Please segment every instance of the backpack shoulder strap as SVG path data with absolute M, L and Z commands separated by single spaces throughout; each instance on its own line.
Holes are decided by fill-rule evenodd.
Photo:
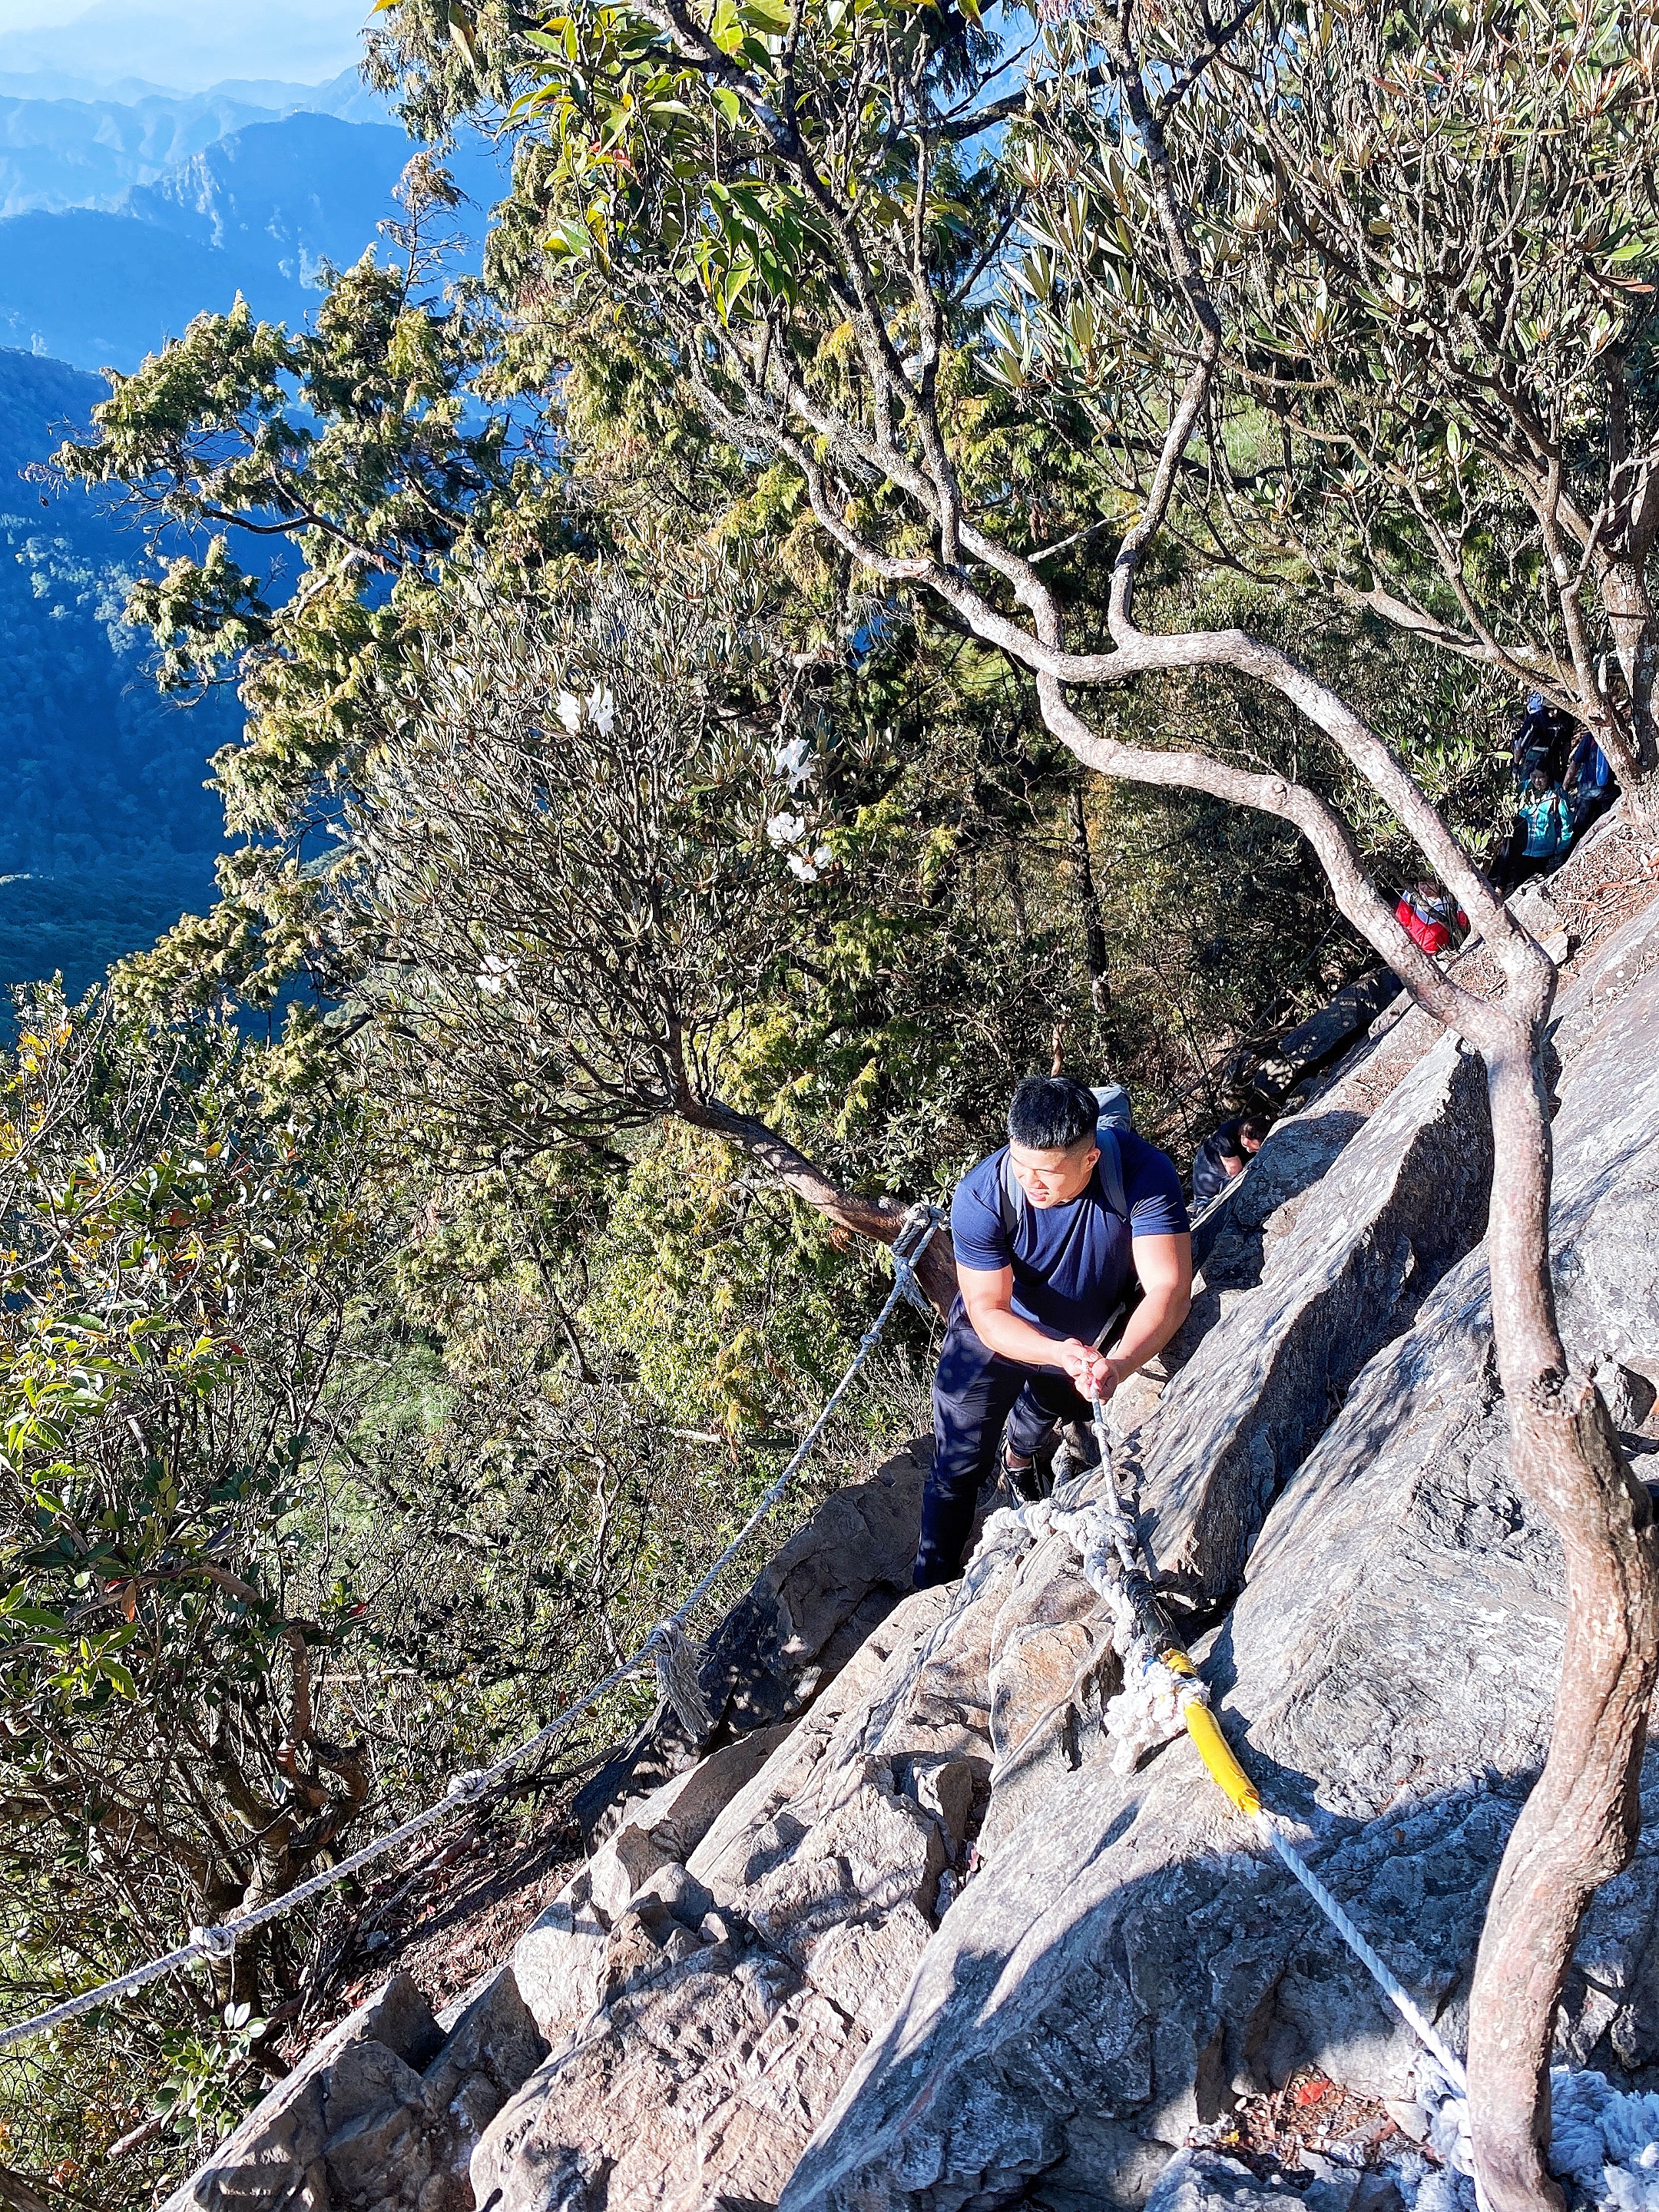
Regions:
M 1118 1127 L 1113 1123 L 1102 1121 L 1097 1127 L 1096 1140 L 1100 1154 L 1098 1170 L 1102 1188 L 1110 1211 L 1127 1221 L 1129 1216 L 1123 1177 L 1122 1161 Z M 1022 1218 L 1024 1200 L 1012 1168 L 1011 1153 L 1005 1150 L 998 1188 L 999 1212 L 1004 1232 L 1012 1238 Z
M 1117 1127 L 1111 1124 L 1103 1122 L 1097 1125 L 1096 1136 L 1100 1152 L 1098 1169 L 1102 1187 L 1109 1207 L 1121 1218 L 1128 1219 L 1128 1212 L 1123 1178 L 1121 1152 Z
M 999 1210 L 1004 1233 L 1012 1238 L 1018 1226 L 1023 1209 L 1023 1195 L 1012 1170 L 1011 1152 L 1005 1150 L 1001 1173 L 999 1181 Z

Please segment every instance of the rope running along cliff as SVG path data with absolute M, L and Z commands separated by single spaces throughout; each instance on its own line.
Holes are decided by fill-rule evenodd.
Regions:
M 1103 1726 L 1119 1742 L 1118 1771 L 1130 1772 L 1146 1751 L 1186 1730 L 1212 1779 L 1257 1830 L 1420 2040 L 1457 2098 L 1467 2095 L 1463 2063 L 1282 1830 L 1232 1751 L 1209 1705 L 1208 1693 L 1157 1596 L 1152 1561 L 1146 1552 L 1137 1518 L 1119 1491 L 1102 1401 L 1094 1397 L 1091 1411 L 1109 1497 L 1082 1504 L 1082 1480 L 1062 1486 L 1053 1498 L 990 1515 L 973 1564 L 976 1567 L 1011 1541 L 1051 1533 L 1064 1534 L 1078 1553 L 1085 1578 L 1105 1601 L 1112 1617 L 1112 1644 L 1122 1662 L 1125 1684 L 1103 1716 Z
M 636 1650 L 532 1736 L 482 1769 L 455 1776 L 444 1797 L 359 1850 L 273 1899 L 232 1914 L 223 1923 L 193 1928 L 185 1944 L 119 1977 L 81 1992 L 40 2014 L 0 2029 L 2 2052 L 202 1960 L 227 1959 L 240 1936 L 274 1922 L 339 1884 L 481 1796 L 494 1783 L 555 1741 L 616 1687 L 649 1662 L 655 1668 L 660 1690 L 693 1736 L 701 1736 L 711 1723 L 685 1635 L 687 1620 L 726 1568 L 763 1523 L 805 1462 L 842 1400 L 875 1350 L 901 1302 L 927 1308 L 915 1277 L 916 1266 L 940 1226 L 941 1217 L 929 1206 L 912 1206 L 892 1251 L 895 1282 L 877 1317 L 861 1338 L 857 1352 L 782 1471 L 766 1490 L 748 1518 L 675 1612 L 656 1625 Z

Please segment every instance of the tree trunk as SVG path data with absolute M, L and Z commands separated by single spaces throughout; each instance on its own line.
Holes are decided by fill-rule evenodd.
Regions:
M 683 1102 L 678 1111 L 689 1124 L 720 1136 L 759 1164 L 775 1180 L 844 1231 L 891 1246 L 902 1231 L 908 1210 L 902 1201 L 886 1196 L 870 1198 L 844 1190 L 810 1158 L 757 1117 L 744 1115 L 713 1101 Z M 958 1291 L 948 1227 L 939 1225 L 915 1267 L 917 1284 L 941 1316 L 947 1318 Z
M 1636 1785 L 1659 1657 L 1659 1541 L 1645 1493 L 1629 1474 L 1605 1410 L 1589 1382 L 1569 1377 L 1554 1310 L 1549 1256 L 1551 1133 L 1542 1053 L 1556 971 L 1476 878 L 1469 885 L 1490 937 L 1506 926 L 1504 996 L 1495 1005 L 1448 987 L 1384 913 L 1354 854 L 1286 784 L 1254 786 L 1208 762 L 1133 752 L 1095 738 L 1051 676 L 1038 676 L 1046 725 L 1088 765 L 1152 781 L 1198 787 L 1295 819 L 1314 845 L 1342 909 L 1426 1008 L 1480 1049 L 1487 1068 L 1495 1147 L 1504 1170 L 1494 1186 L 1487 1243 L 1495 1352 L 1511 1420 L 1514 1479 L 1560 1534 L 1568 1569 L 1570 1613 L 1548 1759 L 1504 1854 L 1486 1917 L 1472 1999 L 1468 2074 L 1476 2165 L 1488 2212 L 1560 2212 L 1562 2200 L 1541 2154 L 1549 2135 L 1548 2064 L 1557 2002 L 1584 1911 L 1596 1887 L 1627 1863 L 1635 1843 Z M 1468 871 L 1443 825 L 1425 821 L 1425 854 L 1443 875 Z M 1322 725 L 1336 719 L 1310 694 Z
M 1659 733 L 1656 732 L 1653 696 L 1659 643 L 1652 605 L 1642 568 L 1623 562 L 1613 564 L 1600 580 L 1601 594 L 1631 705 L 1631 746 L 1638 767 L 1647 772 L 1659 765 Z
M 1541 1018 L 1528 1042 L 1487 1054 L 1496 1152 L 1506 1171 L 1495 1185 L 1489 1239 L 1494 1340 L 1511 1425 L 1511 1470 L 1517 1484 L 1549 1519 L 1563 1540 L 1569 1592 L 1565 1645 L 1547 1764 L 1509 1840 L 1488 1905 L 1471 1997 L 1468 2077 L 1476 2165 L 1488 2212 L 1534 2212 L 1564 2203 L 1546 2165 L 1550 2117 L 1548 2072 L 1557 2002 L 1586 1907 L 1597 1886 L 1628 1865 L 1639 1832 L 1638 1788 L 1659 1654 L 1659 1540 L 1646 1491 L 1630 1475 L 1607 1412 L 1592 1383 L 1569 1374 L 1554 1316 L 1548 1261 L 1549 1123 L 1538 1049 Z
M 1085 923 L 1085 954 L 1093 1009 L 1097 1017 L 1106 1017 L 1111 1004 L 1105 933 L 1096 886 L 1082 784 L 1074 784 L 1071 797 L 1071 840 L 1080 906 Z
M 7 2212 L 52 2212 L 52 2207 L 48 2199 L 31 2184 L 10 2170 L 0 2166 L 0 2206 L 7 2207 Z
M 1500 1869 L 1478 1964 L 1471 2079 L 1478 2167 L 1493 2212 L 1549 2212 L 1559 2203 L 1536 2149 L 1547 2127 L 1546 2066 L 1556 2002 L 1586 1898 L 1628 1852 L 1630 1797 L 1654 1674 L 1659 1563 L 1652 1529 L 1593 1389 L 1569 1382 L 1552 1305 L 1548 1245 L 1550 1129 L 1540 1059 L 1554 972 L 1394 752 L 1343 699 L 1285 654 L 1243 630 L 1147 633 L 1134 620 L 1136 578 L 1166 519 L 1189 441 L 1202 434 L 1223 351 L 1223 329 L 1162 132 L 1165 96 L 1145 72 L 1129 6 L 1103 9 L 1098 24 L 1125 133 L 1139 142 L 1149 202 L 1194 332 L 1139 514 L 1119 539 L 1103 648 L 1067 652 L 1061 603 L 1035 563 L 961 512 L 960 489 L 943 469 L 929 480 L 881 426 L 877 434 L 799 386 L 775 349 L 757 378 L 728 343 L 722 365 L 748 395 L 735 409 L 687 349 L 695 391 L 709 424 L 738 452 L 757 450 L 798 468 L 814 515 L 830 541 L 878 579 L 915 585 L 1036 678 L 1044 724 L 1089 769 L 1146 785 L 1199 790 L 1296 824 L 1325 871 L 1338 906 L 1429 1012 L 1468 1040 L 1486 1059 L 1499 1161 L 1489 1241 L 1494 1339 L 1514 1431 L 1516 1475 L 1557 1527 L 1566 1554 L 1573 1609 L 1558 1694 L 1558 1737 Z M 1323 731 L 1381 799 L 1480 928 L 1505 978 L 1504 1000 L 1492 1005 L 1435 966 L 1398 925 L 1364 866 L 1351 823 L 1304 784 L 1218 759 L 1193 746 L 1133 745 L 1097 736 L 1066 704 L 1065 686 L 1117 685 L 1146 674 L 1215 667 L 1262 683 Z M 860 244 L 796 135 L 779 158 L 824 213 L 843 281 L 858 302 L 852 327 L 872 392 L 897 392 L 937 444 L 933 396 L 904 375 Z M 830 439 L 896 492 L 939 552 L 904 553 L 860 527 L 823 459 Z M 1552 558 L 1586 699 L 1596 690 L 1564 561 Z M 1634 787 L 1641 779 L 1627 739 L 1613 729 L 1607 757 Z M 909 273 L 919 297 L 936 281 L 919 252 Z M 981 588 L 957 546 L 1006 590 Z

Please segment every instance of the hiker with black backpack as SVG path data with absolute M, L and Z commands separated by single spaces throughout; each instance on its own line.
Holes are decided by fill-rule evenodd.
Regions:
M 1170 1341 L 1190 1308 L 1192 1263 L 1189 1224 L 1174 1164 L 1129 1127 L 1127 1099 L 1119 1089 L 1097 1093 L 1063 1077 L 1029 1077 L 1016 1088 L 1008 1113 L 1009 1144 L 972 1168 L 956 1189 L 950 1218 L 961 1294 L 951 1312 L 933 1389 L 934 1459 L 926 1487 L 914 1582 L 919 1589 L 955 1579 L 961 1572 L 981 1487 L 995 1469 L 1000 1446 L 1010 1480 L 1027 1498 L 1042 1494 L 1044 1459 L 1057 1425 L 1087 1426 L 1090 1394 L 1104 1399 Z

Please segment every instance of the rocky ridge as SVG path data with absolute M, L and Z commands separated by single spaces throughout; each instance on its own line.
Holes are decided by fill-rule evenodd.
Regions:
M 589 1860 L 470 2002 L 434 2020 L 410 1984 L 395 1981 L 325 2042 L 173 2200 L 174 2206 L 503 2212 L 959 2212 L 1010 2204 L 1196 2211 L 1285 2195 L 1204 2145 L 1237 2103 L 1313 2068 L 1386 2113 L 1398 2148 L 1423 2133 L 1410 2036 L 1177 1741 L 1127 1777 L 1114 1773 L 1098 1723 L 1118 1674 L 1096 1601 L 1062 1540 L 1032 1545 L 961 1591 L 901 1595 L 922 1459 L 911 1453 L 877 1486 L 834 1499 L 775 1563 L 704 1662 L 725 1741 L 699 1762 L 660 1725 L 614 1761 Z M 1563 1626 L 1557 1547 L 1506 1482 L 1504 1407 L 1492 1368 L 1482 1225 L 1492 1163 L 1474 1065 L 1443 1040 L 1363 1104 L 1363 1065 L 1277 1130 L 1208 1234 L 1201 1299 L 1160 1373 L 1118 1410 L 1124 1463 L 1138 1470 L 1147 1528 L 1190 1608 L 1196 1653 L 1233 1746 L 1321 1872 L 1455 2043 L 1487 1885 L 1543 1749 Z M 1577 961 L 1559 1006 L 1555 1239 L 1563 1325 L 1575 1359 L 1594 1368 L 1638 1463 L 1659 1448 L 1659 908 L 1645 908 Z M 1643 1848 L 1593 1908 L 1559 2021 L 1561 2057 L 1644 2087 L 1659 2063 L 1659 1754 L 1646 1771 Z M 1386 2212 L 1426 2166 L 1345 2166 L 1297 2175 L 1312 2212 Z

